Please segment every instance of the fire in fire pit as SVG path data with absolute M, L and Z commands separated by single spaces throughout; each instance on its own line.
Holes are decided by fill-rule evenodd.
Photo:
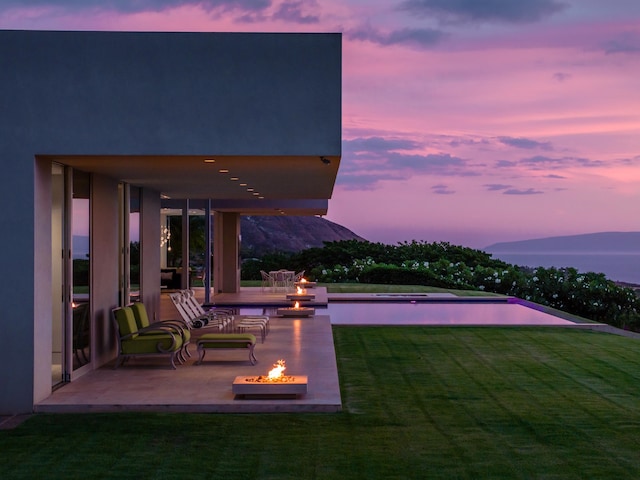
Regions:
M 256 377 L 247 377 L 246 382 L 266 383 L 283 383 L 292 382 L 296 379 L 292 376 L 285 376 L 283 371 L 287 369 L 286 368 L 285 360 L 279 359 L 273 366 L 274 368 L 270 370 L 266 376 L 261 375 Z
M 232 388 L 233 393 L 239 397 L 252 398 L 271 398 L 275 397 L 286 398 L 293 398 L 299 395 L 303 395 L 307 393 L 307 376 L 298 375 L 294 376 L 283 375 L 286 369 L 285 360 L 278 360 L 270 371 L 265 375 L 246 377 L 236 377 L 233 383 Z

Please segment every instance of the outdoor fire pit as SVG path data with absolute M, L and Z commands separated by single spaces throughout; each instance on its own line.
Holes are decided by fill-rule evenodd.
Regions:
M 284 317 L 306 317 L 315 315 L 315 308 L 311 307 L 301 307 L 299 302 L 295 302 L 294 306 L 288 307 L 277 308 L 277 315 Z
M 317 283 L 308 281 L 304 278 L 303 278 L 299 281 L 294 283 L 294 286 L 298 287 L 298 286 L 304 289 L 308 288 L 312 288 L 316 287 Z
M 298 301 L 313 300 L 315 299 L 315 294 L 306 292 L 306 290 L 297 285 L 295 293 L 291 293 L 286 295 L 287 300 L 294 300 Z
M 278 360 L 274 367 L 267 375 L 253 376 L 237 376 L 234 381 L 232 387 L 232 391 L 238 398 L 294 398 L 307 393 L 308 376 L 298 375 L 292 376 L 283 374 L 286 368 L 284 360 Z

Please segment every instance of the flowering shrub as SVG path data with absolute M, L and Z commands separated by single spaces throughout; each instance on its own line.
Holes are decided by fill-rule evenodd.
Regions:
M 288 256 L 281 254 L 268 255 L 243 267 L 243 278 L 259 278 L 259 270 L 272 270 L 285 267 L 298 271 L 305 270 L 307 278 L 321 282 L 398 284 L 407 285 L 424 285 L 444 288 L 477 290 L 513 296 L 555 308 L 578 316 L 624 328 L 640 331 L 640 300 L 633 290 L 620 287 L 600 273 L 582 273 L 573 268 L 529 268 L 512 265 L 492 258 L 490 254 L 469 248 L 451 245 L 445 242 L 427 243 L 414 241 L 401 243 L 395 246 L 353 240 L 326 243 L 324 249 L 313 248 Z

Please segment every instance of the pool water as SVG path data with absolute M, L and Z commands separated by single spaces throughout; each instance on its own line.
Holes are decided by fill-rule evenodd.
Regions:
M 330 302 L 326 308 L 316 307 L 316 315 L 330 315 L 332 325 L 432 325 L 523 326 L 566 326 L 575 323 L 516 303 L 487 303 L 475 302 L 471 303 L 459 302 L 455 303 L 403 302 L 378 302 Z M 248 314 L 259 314 L 255 309 L 242 309 L 241 313 Z

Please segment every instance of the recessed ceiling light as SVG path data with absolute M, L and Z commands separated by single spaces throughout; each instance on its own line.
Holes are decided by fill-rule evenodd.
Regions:
M 247 188 L 247 192 L 252 192 L 256 189 L 253 188 Z
M 229 170 L 227 169 L 219 169 L 219 173 L 229 173 Z
M 257 196 L 261 195 L 258 193 L 260 192 L 253 192 L 253 194 L 251 195 Z
M 257 197 L 260 199 L 264 199 L 266 197 L 262 196 Z
M 206 158 L 208 159 L 204 159 L 204 163 L 215 163 L 216 161 L 215 159 L 211 158 Z
M 239 177 L 230 177 L 230 180 L 233 181 L 238 181 L 239 179 Z
M 249 184 L 245 183 L 240 183 L 239 185 L 243 187 L 245 187 Z

